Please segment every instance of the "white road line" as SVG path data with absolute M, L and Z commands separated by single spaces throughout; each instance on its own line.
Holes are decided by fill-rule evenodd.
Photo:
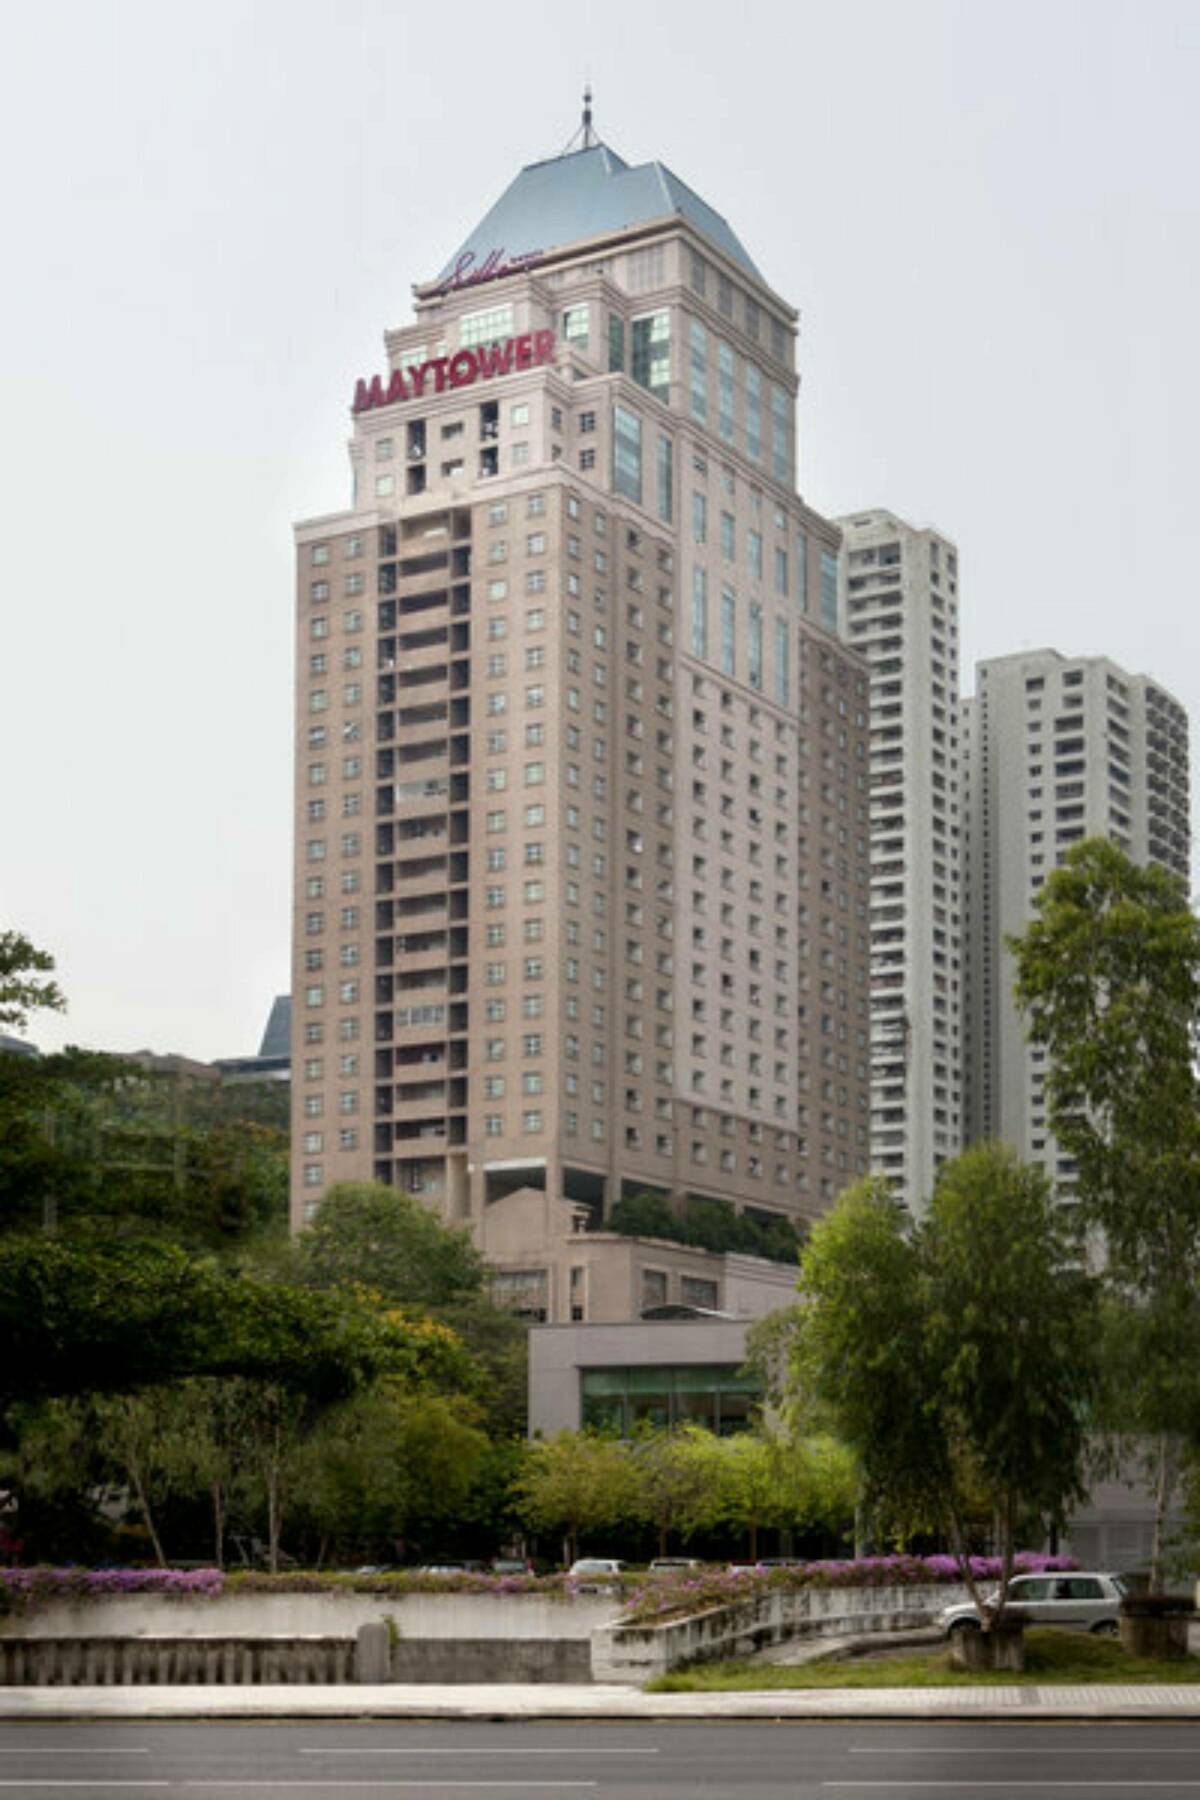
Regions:
M 554 1747 L 439 1747 L 330 1747 L 298 1748 L 297 1754 L 321 1756 L 489 1756 L 569 1756 L 576 1758 L 587 1756 L 633 1756 L 642 1757 L 660 1754 L 659 1748 L 653 1747 L 647 1749 L 604 1747 L 582 1749 L 572 1745 L 565 1745 L 560 1748 Z
M 38 1746 L 31 1746 L 23 1748 L 0 1748 L 0 1756 L 27 1756 L 42 1755 L 67 1756 L 150 1755 L 149 1747 L 116 1748 L 112 1747 L 65 1748 Z
M 339 1790 L 351 1788 L 442 1789 L 515 1789 L 526 1791 L 533 1789 L 592 1789 L 599 1784 L 594 1780 L 485 1780 L 481 1779 L 413 1780 L 381 1777 L 376 1779 L 352 1780 L 333 1778 L 326 1780 L 219 1780 L 187 1779 L 180 1784 L 187 1788 L 253 1790 L 262 1789 L 287 1789 L 291 1791 L 310 1788 Z
M 109 1780 L 37 1778 L 27 1778 L 23 1780 L 0 1779 L 0 1789 L 9 1788 L 71 1788 L 82 1787 L 90 1789 L 103 1788 L 115 1788 L 123 1790 L 170 1787 L 171 1783 L 166 1780 L 133 1780 L 127 1781 Z

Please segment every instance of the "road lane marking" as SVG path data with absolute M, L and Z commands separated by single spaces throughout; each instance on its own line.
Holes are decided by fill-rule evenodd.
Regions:
M 113 1747 L 66 1748 L 31 1746 L 23 1748 L 0 1748 L 0 1756 L 21 1756 L 44 1755 L 67 1756 L 139 1755 L 150 1755 L 150 1750 L 146 1747 L 117 1748 Z
M 112 1780 L 38 1778 L 27 1778 L 22 1780 L 0 1779 L 0 1788 L 71 1788 L 82 1787 L 90 1789 L 103 1788 L 116 1788 L 122 1790 L 171 1787 L 169 1780 L 132 1780 L 128 1781 Z
M 1015 1754 L 1080 1756 L 1087 1754 L 1098 1754 L 1106 1757 L 1124 1755 L 1144 1757 L 1178 1755 L 1197 1756 L 1196 1747 L 1135 1748 L 1082 1745 L 1072 1748 L 1068 1747 L 1014 1746 L 996 1743 L 977 1750 L 966 1750 L 957 1746 L 933 1746 L 923 1749 L 911 1746 L 882 1747 L 872 1746 L 849 1746 L 850 1754 L 899 1756 L 904 1755 L 971 1755 L 988 1754 L 1002 1747 L 1005 1755 Z
M 566 1745 L 559 1747 L 463 1747 L 348 1747 L 344 1748 L 298 1747 L 297 1754 L 321 1756 L 358 1755 L 438 1756 L 443 1755 L 466 1756 L 603 1756 L 647 1756 L 660 1754 L 659 1749 L 601 1747 L 585 1749 Z
M 385 1777 L 376 1779 L 282 1780 L 218 1780 L 188 1779 L 179 1784 L 187 1788 L 251 1790 L 284 1788 L 293 1791 L 303 1788 L 338 1789 L 359 1788 L 436 1789 L 518 1789 L 524 1791 L 532 1789 L 593 1789 L 599 1784 L 593 1780 L 490 1780 L 482 1779 L 412 1780 Z

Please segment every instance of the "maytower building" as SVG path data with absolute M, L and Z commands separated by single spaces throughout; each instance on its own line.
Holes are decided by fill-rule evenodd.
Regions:
M 962 1147 L 962 970 L 963 920 L 958 713 L 959 692 L 958 561 L 955 545 L 934 530 L 913 528 L 888 511 L 876 509 L 838 520 L 843 534 L 842 629 L 846 640 L 866 657 L 870 670 L 871 1166 L 886 1174 L 910 1211 L 920 1213 L 928 1204 L 939 1168 Z
M 586 1238 L 622 1195 L 656 1193 L 680 1216 L 698 1199 L 717 1200 L 758 1220 L 812 1220 L 867 1163 L 867 689 L 865 665 L 835 635 L 839 531 L 799 498 L 794 477 L 796 313 L 770 289 L 725 221 L 659 163 L 632 167 L 587 132 L 582 148 L 524 169 L 434 280 L 415 287 L 414 322 L 385 333 L 386 362 L 353 390 L 350 507 L 298 525 L 293 1219 L 300 1224 L 335 1180 L 376 1178 L 421 1195 L 449 1220 L 466 1222 L 535 1317 L 592 1318 Z M 644 1298 L 726 1301 L 694 1250 L 689 1265 L 611 1305 L 635 1314 Z
M 1190 868 L 1188 721 L 1184 709 L 1161 686 L 1144 675 L 1131 675 L 1104 657 L 1066 657 L 1049 649 L 991 659 L 976 666 L 976 695 L 962 704 L 967 813 L 967 892 L 970 933 L 967 993 L 967 1139 L 1000 1137 L 1043 1168 L 1059 1185 L 1069 1185 L 1074 1170 L 1047 1130 L 1044 1094 L 1045 1052 L 1029 1045 L 1013 996 L 1014 962 L 1005 940 L 1024 931 L 1047 876 L 1076 843 L 1093 836 L 1108 836 L 1140 864 L 1153 862 L 1188 880 Z

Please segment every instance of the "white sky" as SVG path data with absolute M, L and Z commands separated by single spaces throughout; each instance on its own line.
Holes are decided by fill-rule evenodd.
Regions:
M 272 995 L 289 985 L 292 520 L 347 504 L 348 406 L 355 376 L 381 366 L 381 331 L 408 318 L 411 282 L 431 277 L 523 164 L 559 151 L 576 127 L 583 77 L 592 76 L 599 133 L 630 162 L 661 158 L 730 220 L 769 282 L 802 310 L 801 490 L 827 514 L 881 504 L 953 536 L 961 547 L 964 669 L 980 657 L 1047 643 L 1151 672 L 1200 715 L 1196 589 L 1200 555 L 1200 0 L 854 0 L 721 6 L 710 0 L 420 8 L 409 0 L 4 1 L 1 11 L 0 487 L 4 516 L 0 593 L 0 918 L 56 953 L 71 1013 L 30 1026 L 35 1041 L 223 1055 L 255 1049 Z

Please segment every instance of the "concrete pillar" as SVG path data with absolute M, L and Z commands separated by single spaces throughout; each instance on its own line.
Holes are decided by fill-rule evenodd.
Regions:
M 361 1683 L 380 1684 L 390 1681 L 391 1644 L 388 1626 L 382 1621 L 375 1623 L 366 1623 L 359 1627 L 356 1643 L 354 1680 Z

